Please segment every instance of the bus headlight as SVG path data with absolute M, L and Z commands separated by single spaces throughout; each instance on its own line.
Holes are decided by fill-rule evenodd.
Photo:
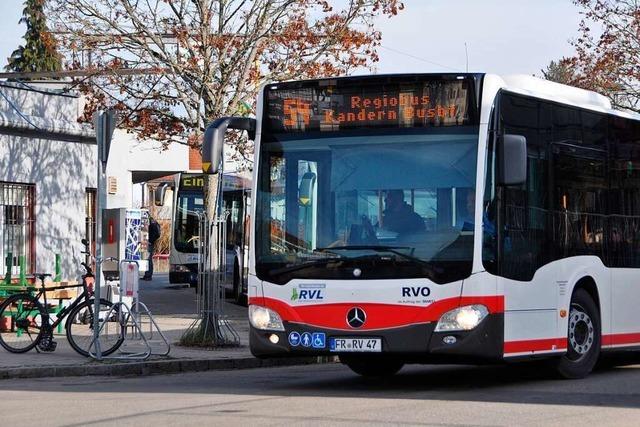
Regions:
M 249 305 L 249 319 L 252 326 L 257 329 L 264 330 L 270 330 L 283 331 L 285 330 L 280 316 L 274 311 L 267 308 L 255 305 Z
M 435 332 L 462 331 L 470 330 L 478 326 L 483 319 L 488 315 L 488 310 L 484 305 L 476 304 L 467 306 L 460 307 L 447 312 L 441 316 L 435 329 Z

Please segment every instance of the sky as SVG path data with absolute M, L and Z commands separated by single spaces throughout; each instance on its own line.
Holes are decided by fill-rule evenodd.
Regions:
M 579 9 L 569 0 L 404 0 L 406 8 L 397 17 L 378 19 L 378 27 L 383 33 L 382 46 L 379 50 L 380 60 L 376 67 L 378 73 L 461 71 L 466 70 L 465 42 L 467 47 L 469 71 L 488 72 L 502 74 L 538 74 L 551 61 L 574 53 L 569 40 L 577 36 L 578 24 L 580 20 Z M 4 69 L 9 55 L 21 43 L 25 28 L 18 24 L 23 8 L 23 0 L 1 0 L 4 12 L 0 16 L 0 68 Z

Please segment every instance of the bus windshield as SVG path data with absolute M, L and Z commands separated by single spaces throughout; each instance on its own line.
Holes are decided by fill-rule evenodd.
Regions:
M 190 253 L 198 253 L 198 247 L 199 224 L 197 212 L 203 210 L 204 203 L 202 191 L 180 191 L 177 198 L 177 204 L 175 209 L 174 242 L 175 249 L 181 252 Z
M 315 139 L 287 139 L 262 143 L 261 147 L 256 228 L 256 271 L 262 279 L 282 284 L 293 278 L 364 279 L 427 277 L 439 284 L 465 278 L 471 273 L 478 132 L 478 126 L 470 125 L 405 131 L 390 131 L 353 136 L 337 132 L 335 136 Z

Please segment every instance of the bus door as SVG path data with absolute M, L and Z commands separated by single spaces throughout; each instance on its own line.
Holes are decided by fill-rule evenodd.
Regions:
M 549 260 L 548 248 L 553 212 L 550 208 L 549 188 L 551 180 L 550 155 L 545 144 L 528 134 L 527 159 L 527 181 L 522 185 L 499 188 L 501 196 L 497 208 L 498 214 L 489 211 L 487 223 L 497 217 L 497 224 L 491 228 L 497 237 L 501 252 L 498 259 L 501 276 L 498 280 L 498 288 L 503 290 L 505 298 L 505 342 L 526 342 L 526 348 L 534 342 L 541 346 L 539 351 L 562 351 L 561 343 L 553 340 L 559 337 L 557 312 L 558 300 L 557 271 L 546 267 Z M 520 346 L 505 346 L 505 354 L 518 354 Z M 491 229 L 485 226 L 485 233 L 490 234 Z M 496 250 L 492 246 L 487 251 Z

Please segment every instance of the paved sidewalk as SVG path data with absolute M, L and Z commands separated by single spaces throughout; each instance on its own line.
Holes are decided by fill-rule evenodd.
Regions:
M 184 331 L 195 320 L 191 318 L 164 316 L 156 316 L 156 320 L 171 344 L 171 350 L 168 356 L 152 356 L 146 361 L 123 361 L 109 360 L 98 362 L 78 355 L 69 345 L 63 335 L 57 335 L 55 339 L 58 343 L 56 351 L 52 353 L 38 353 L 34 350 L 24 354 L 12 354 L 0 348 L 0 379 L 63 376 L 108 375 L 142 375 L 158 373 L 168 373 L 222 369 L 235 369 L 308 363 L 316 363 L 315 359 L 307 358 L 272 360 L 262 360 L 254 358 L 250 353 L 248 346 L 248 325 L 244 322 L 236 320 L 231 322 L 241 336 L 241 347 L 237 348 L 205 349 L 175 345 Z M 157 339 L 150 341 L 154 351 L 163 352 L 164 345 Z M 128 350 L 143 349 L 139 344 L 125 344 Z M 154 338 L 159 338 L 157 333 Z
M 168 356 L 152 356 L 145 362 L 107 360 L 101 363 L 79 355 L 70 347 L 64 335 L 56 335 L 55 339 L 58 344 L 56 351 L 51 353 L 38 353 L 34 350 L 24 354 L 12 354 L 0 348 L 0 379 L 37 377 L 103 375 L 141 375 L 159 373 L 169 373 L 218 369 L 234 369 L 309 363 L 314 363 L 318 360 L 314 358 L 304 358 L 273 360 L 262 360 L 252 357 L 248 347 L 248 335 L 249 327 L 246 315 L 246 308 L 229 303 L 225 303 L 225 312 L 231 324 L 240 336 L 240 347 L 234 348 L 207 349 L 192 347 L 184 347 L 176 345 L 183 334 L 195 320 L 195 293 L 193 289 L 169 286 L 168 281 L 165 276 L 160 275 L 155 281 L 141 286 L 146 286 L 141 291 L 141 300 L 146 302 L 160 328 L 167 337 L 171 345 L 171 350 Z M 155 334 L 150 342 L 154 351 L 160 353 L 164 353 L 164 345 L 159 339 L 159 335 Z M 143 349 L 140 344 L 125 342 L 123 349 L 130 350 Z M 169 314 L 173 311 L 179 314 Z

